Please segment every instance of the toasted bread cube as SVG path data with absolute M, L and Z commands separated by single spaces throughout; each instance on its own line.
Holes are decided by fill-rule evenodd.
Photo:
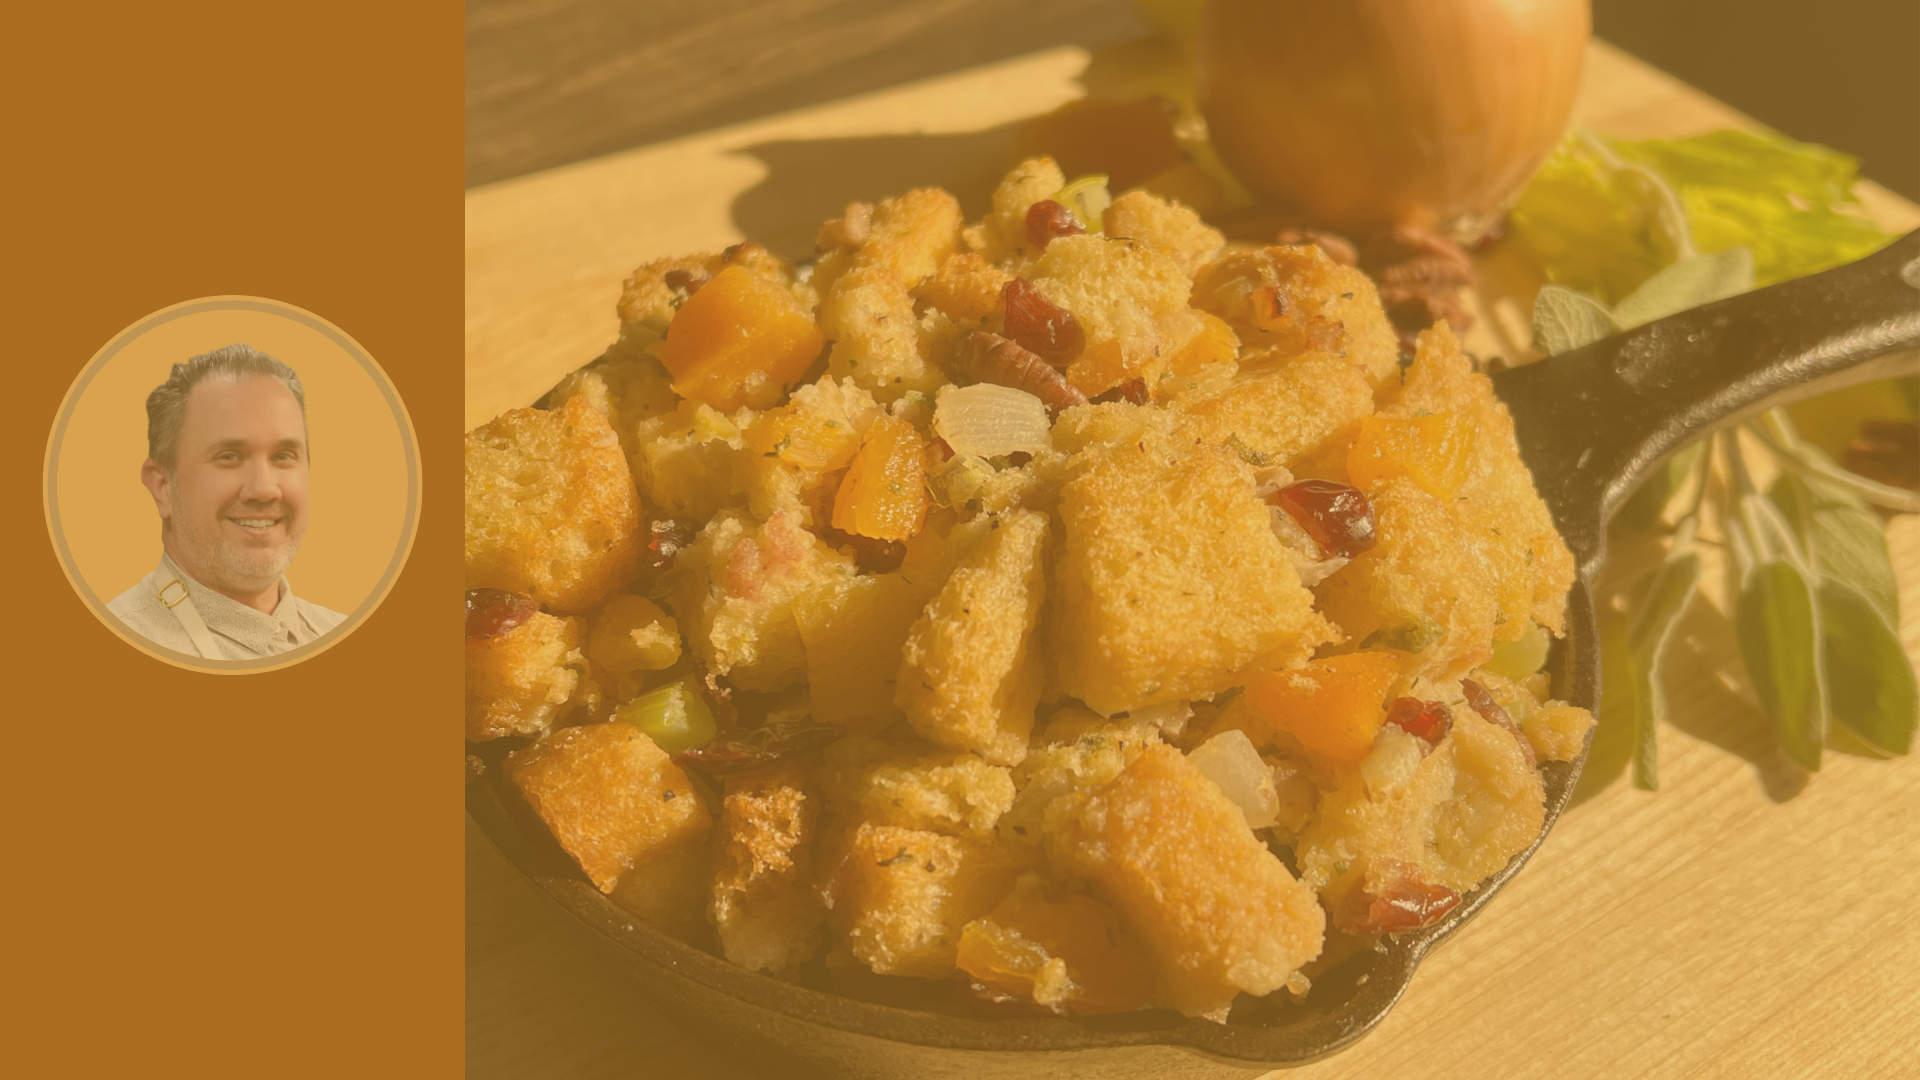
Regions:
M 1249 829 L 1242 811 L 1175 749 L 1164 744 L 1147 746 L 1119 776 L 1103 786 L 1077 791 L 1055 802 L 1047 813 L 1048 853 L 1054 867 L 1086 877 L 1098 893 L 1118 907 L 1130 930 L 1154 957 L 1158 968 L 1156 1000 L 1190 1016 L 1219 1015 L 1240 991 L 1260 996 L 1282 987 L 1299 967 L 1320 954 L 1326 919 L 1311 889 L 1300 883 Z
M 1323 444 L 1348 425 L 1369 415 L 1374 409 L 1374 396 L 1363 374 L 1351 364 L 1326 354 L 1308 353 L 1288 361 L 1252 368 L 1219 390 L 1180 400 L 1181 430 L 1216 445 L 1231 445 L 1257 465 L 1291 465 L 1299 456 Z
M 1457 503 L 1442 502 L 1407 478 L 1386 481 L 1368 493 L 1375 516 L 1375 547 L 1358 555 L 1315 588 L 1321 611 L 1362 647 L 1384 647 L 1413 655 L 1406 669 L 1409 674 L 1456 675 L 1486 662 L 1492 655 L 1498 613 L 1498 583 L 1482 544 L 1476 544 L 1472 526 L 1461 521 Z
M 1034 641 L 1045 596 L 1045 562 L 1050 523 L 1046 514 L 1017 510 L 1001 516 L 988 536 L 964 559 L 909 631 L 898 672 L 896 700 L 919 735 L 936 744 L 972 750 L 994 763 L 1012 765 L 1024 757 L 1044 674 Z
M 956 322 L 977 325 L 1001 305 L 1002 290 L 1013 276 L 974 252 L 961 252 L 947 257 L 933 276 L 922 282 L 912 292 L 916 298 L 941 311 Z
M 642 861 L 703 836 L 711 820 L 685 773 L 648 736 L 632 725 L 617 721 L 564 729 L 508 756 L 507 767 L 510 777 L 559 842 L 603 892 L 612 892 L 620 877 Z
M 1092 233 L 1059 237 L 1050 243 L 1029 272 L 1032 285 L 1048 302 L 1073 314 L 1085 333 L 1086 349 L 1068 369 L 1068 379 L 1091 397 L 1127 379 L 1139 377 L 1151 384 L 1164 371 L 1172 351 L 1161 326 L 1162 320 L 1180 318 L 1187 310 L 1191 281 L 1177 264 L 1144 242 L 1136 243 Z
M 466 737 L 475 742 L 511 735 L 538 736 L 573 709 L 585 662 L 579 649 L 585 623 L 579 618 L 557 617 L 535 611 L 525 622 L 488 637 L 466 638 Z
M 836 592 L 818 592 L 796 599 L 793 610 L 806 651 L 809 697 L 814 720 L 825 723 L 865 722 L 883 724 L 898 714 L 893 703 L 902 650 L 909 630 L 926 604 L 926 589 L 912 583 L 901 573 L 847 577 Z
M 622 594 L 608 601 L 594 617 L 586 651 L 596 666 L 615 679 L 636 671 L 664 670 L 677 662 L 681 651 L 679 631 L 675 621 L 646 597 Z
M 856 572 L 853 560 L 829 548 L 801 525 L 797 514 L 781 511 L 762 524 L 730 509 L 713 518 L 692 546 L 679 553 L 675 568 L 681 583 L 670 598 L 674 613 L 692 651 L 706 670 L 729 678 L 739 689 L 776 691 L 800 684 L 806 677 L 806 649 L 792 608 L 795 600 L 811 593 L 832 592 Z
M 495 588 L 530 596 L 550 610 L 569 613 L 589 610 L 633 578 L 640 549 L 640 502 L 618 440 L 605 417 L 577 396 L 555 410 L 516 409 L 467 434 L 465 444 L 465 575 L 467 588 Z
M 713 838 L 713 876 L 709 916 L 728 960 L 753 971 L 786 972 L 815 954 L 824 942 L 825 910 L 812 883 L 813 847 L 819 798 L 806 790 L 801 772 L 791 767 L 773 767 L 727 778 L 719 825 Z
M 1009 768 L 992 765 L 973 754 L 929 749 L 913 742 L 892 747 L 873 739 L 856 737 L 844 740 L 827 751 L 825 774 L 826 793 L 839 813 L 853 819 L 951 835 L 984 838 L 992 836 L 998 821 L 1013 803 L 1015 791 Z
M 1075 789 L 1104 785 L 1120 774 L 1146 746 L 1162 742 L 1160 732 L 1150 723 L 1124 718 L 1109 722 L 1081 706 L 1069 705 L 1057 711 L 1036 734 L 1028 756 L 1012 771 L 1017 795 L 995 828 L 1006 841 L 1034 846 L 1043 842 L 1046 808 L 1056 799 Z
M 601 359 L 564 377 L 547 395 L 548 408 L 561 408 L 569 398 L 580 397 L 608 418 L 632 467 L 640 449 L 639 434 L 643 422 L 673 412 L 681 401 L 671 388 L 671 378 L 656 358 L 634 350 L 615 346 Z
M 754 455 L 735 419 L 747 419 L 752 413 L 736 413 L 732 418 L 700 402 L 682 402 L 675 411 L 639 423 L 635 442 L 639 448 L 635 475 L 639 488 L 658 517 L 705 521 L 723 508 L 743 503 L 753 476 Z
M 992 196 L 992 210 L 983 220 L 976 233 L 969 231 L 969 243 L 991 262 L 1016 272 L 1040 254 L 1027 235 L 1026 216 L 1034 203 L 1051 198 L 1065 186 L 1066 180 L 1060 168 L 1051 158 L 1040 157 L 1021 162 L 1003 178 Z
M 1107 714 L 1168 702 L 1210 698 L 1244 681 L 1244 671 L 1283 668 L 1305 660 L 1318 645 L 1338 640 L 1338 631 L 1316 612 L 1294 564 L 1270 526 L 1267 507 L 1256 494 L 1251 467 L 1231 450 L 1150 436 L 1136 442 L 1092 447 L 1075 456 L 1059 499 L 1065 536 L 1055 572 L 1059 599 L 1052 618 L 1053 690 Z
M 1359 369 L 1376 389 L 1398 376 L 1398 337 L 1385 315 L 1374 284 L 1358 269 L 1336 263 L 1314 244 L 1232 252 L 1200 268 L 1193 278 L 1193 306 L 1227 320 L 1247 350 L 1274 350 L 1281 359 L 1312 350 L 1339 356 Z
M 1133 190 L 1117 196 L 1103 213 L 1104 231 L 1107 236 L 1142 241 L 1171 260 L 1190 278 L 1201 266 L 1217 257 L 1225 242 L 1223 234 L 1204 223 L 1192 209 L 1143 190 Z
M 903 278 L 885 266 L 857 266 L 840 276 L 824 296 L 819 309 L 819 325 L 832 344 L 827 371 L 834 378 L 849 379 L 868 391 L 881 403 L 889 403 L 912 391 L 929 392 L 947 380 L 938 368 L 928 363 L 922 348 L 913 299 Z
M 1511 641 L 1526 633 L 1530 620 L 1558 635 L 1564 627 L 1565 598 L 1575 574 L 1573 557 L 1553 526 L 1552 518 L 1519 454 L 1511 418 L 1484 375 L 1476 374 L 1450 329 L 1443 323 L 1421 334 L 1404 386 L 1381 410 L 1385 415 L 1407 417 L 1450 412 L 1474 432 L 1471 452 L 1455 505 L 1472 547 L 1490 568 L 1499 614 L 1495 642 Z
M 828 885 L 832 922 L 853 955 L 877 973 L 938 978 L 954 971 L 959 940 L 966 924 L 988 913 L 1008 893 L 1027 862 L 991 842 L 963 839 L 920 830 L 863 822 L 852 829 Z
M 704 843 L 692 842 L 681 844 L 640 861 L 621 877 L 610 897 L 620 907 L 681 940 L 704 946 L 713 934 L 706 915 L 712 878 L 710 847 Z

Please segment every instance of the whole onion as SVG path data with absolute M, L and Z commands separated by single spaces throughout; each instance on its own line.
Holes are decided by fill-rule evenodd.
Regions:
M 1318 225 L 1355 234 L 1399 224 L 1442 229 L 1465 241 L 1481 235 L 1562 138 L 1572 109 L 1590 26 L 1589 0 L 1208 0 L 1196 52 L 1199 99 L 1218 153 L 1249 188 L 1268 200 L 1293 205 Z

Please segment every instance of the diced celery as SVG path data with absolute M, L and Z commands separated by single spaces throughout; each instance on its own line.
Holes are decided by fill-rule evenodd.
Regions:
M 1092 232 L 1103 232 L 1103 215 L 1105 210 L 1113 201 L 1107 185 L 1108 177 L 1102 174 L 1089 174 L 1074 179 L 1053 196 L 1054 200 L 1066 206 L 1083 227 Z
M 690 673 L 628 702 L 617 709 L 618 718 L 638 726 L 665 751 L 674 754 L 709 741 L 717 736 L 717 727 L 698 681 Z
M 1539 670 L 1546 661 L 1550 640 L 1548 634 L 1536 624 L 1530 626 L 1526 634 L 1516 640 L 1497 646 L 1492 659 L 1483 666 L 1485 670 L 1509 679 L 1521 679 Z

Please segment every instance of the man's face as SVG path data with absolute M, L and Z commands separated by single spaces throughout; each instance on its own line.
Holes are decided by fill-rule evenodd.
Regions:
M 164 521 L 163 532 L 170 553 L 189 575 L 218 591 L 237 598 L 274 588 L 296 553 L 305 531 L 309 469 L 305 423 L 298 403 L 282 381 L 261 375 L 238 378 L 212 377 L 197 384 L 189 394 L 176 453 L 176 465 L 170 475 L 150 460 L 143 472 Z

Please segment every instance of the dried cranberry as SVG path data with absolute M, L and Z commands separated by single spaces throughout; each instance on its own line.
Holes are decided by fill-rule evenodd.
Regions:
M 528 621 L 539 610 L 539 606 L 532 598 L 498 589 L 475 589 L 465 593 L 466 623 L 465 637 L 470 640 L 492 637 L 510 630 Z
M 1066 206 L 1054 200 L 1042 200 L 1033 204 L 1028 210 L 1025 221 L 1027 237 L 1032 244 L 1043 249 L 1054 239 L 1062 236 L 1082 234 L 1086 231 Z
M 1327 555 L 1353 556 L 1371 549 L 1376 541 L 1374 514 L 1370 502 L 1363 493 L 1351 486 L 1323 480 L 1304 480 L 1281 489 L 1268 498 L 1292 517 Z
M 1451 712 L 1443 702 L 1425 701 L 1410 697 L 1398 697 L 1389 705 L 1385 723 L 1394 725 L 1436 746 L 1450 731 L 1452 724 Z
M 1027 279 L 1015 277 L 1002 288 L 1002 295 L 1006 313 L 1005 324 L 1006 336 L 1055 367 L 1063 367 L 1080 355 L 1085 346 L 1085 332 L 1071 312 L 1053 305 Z
M 765 765 L 824 746 L 841 738 L 845 731 L 838 725 L 792 722 L 776 724 L 712 740 L 674 755 L 674 762 L 713 775 L 726 775 Z
M 697 271 L 690 271 L 676 268 L 667 271 L 663 276 L 664 283 L 670 289 L 690 296 L 701 288 L 709 279 L 705 273 Z
M 1432 925 L 1460 902 L 1461 894 L 1447 887 L 1415 881 L 1401 881 L 1387 890 L 1385 895 L 1372 897 L 1365 916 L 1357 925 L 1347 927 L 1351 932 L 1368 933 L 1400 933 Z
M 1484 687 L 1470 679 L 1462 679 L 1463 693 L 1469 706 L 1484 719 L 1505 728 L 1515 737 L 1529 766 L 1537 768 L 1537 760 L 1530 743 L 1519 726 L 1502 706 L 1498 704 Z

